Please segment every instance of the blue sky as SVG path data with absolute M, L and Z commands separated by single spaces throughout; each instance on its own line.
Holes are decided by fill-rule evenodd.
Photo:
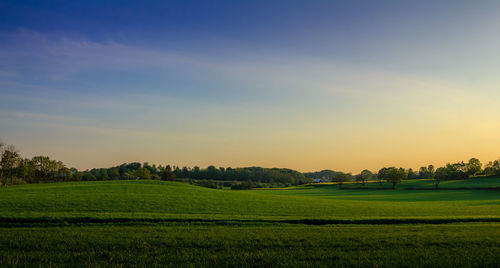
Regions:
M 131 161 L 193 165 L 290 167 L 301 170 L 332 169 L 356 172 L 366 167 L 375 170 L 388 164 L 408 167 L 462 160 L 475 156 L 484 161 L 498 158 L 500 142 L 495 134 L 499 131 L 500 69 L 499 1 L 154 1 L 0 1 L 0 137 L 4 142 L 13 143 L 27 156 L 46 154 L 79 168 L 104 167 Z

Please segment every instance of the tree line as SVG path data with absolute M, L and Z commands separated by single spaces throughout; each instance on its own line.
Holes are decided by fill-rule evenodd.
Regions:
M 393 188 L 404 179 L 423 179 L 432 180 L 436 190 L 442 180 L 448 180 L 466 179 L 478 176 L 500 176 L 500 159 L 488 162 L 483 169 L 482 163 L 476 158 L 472 158 L 467 162 L 448 163 L 444 166 L 436 169 L 433 165 L 420 167 L 417 172 L 410 168 L 408 169 L 393 167 L 383 167 L 376 174 L 366 169 L 355 175 L 338 171 L 324 170 L 317 172 L 304 173 L 305 177 L 335 182 L 342 188 L 343 183 L 349 181 L 356 181 L 365 186 L 366 182 L 371 181 L 377 181 L 381 186 L 384 181 L 392 184 Z
M 228 181 L 245 182 L 250 181 L 254 183 L 263 183 L 271 185 L 280 185 L 282 186 L 303 184 L 312 182 L 312 180 L 306 177 L 301 173 L 295 170 L 279 168 L 245 167 L 241 168 L 221 167 L 218 168 L 212 165 L 205 168 L 201 168 L 197 166 L 191 167 L 183 167 L 166 165 L 166 166 L 143 163 L 133 162 L 135 163 L 126 163 L 119 166 L 109 168 L 93 169 L 89 171 L 94 180 L 121 179 L 152 179 L 173 180 L 177 178 L 197 180 L 206 180 L 209 182 L 199 183 L 207 187 L 214 188 L 218 185 L 209 181 Z
M 46 156 L 35 156 L 30 159 L 21 157 L 18 150 L 12 145 L 0 144 L 0 185 L 25 183 L 79 181 L 145 179 L 168 180 L 173 180 L 177 178 L 188 179 L 199 181 L 204 180 L 208 182 L 199 184 L 208 185 L 223 186 L 219 183 L 216 184 L 210 181 L 236 181 L 234 189 L 254 187 L 259 184 L 287 186 L 309 183 L 313 181 L 296 170 L 280 168 L 247 167 L 239 168 L 229 168 L 210 166 L 206 168 L 194 167 L 165 166 L 139 162 L 127 163 L 108 168 L 96 168 L 79 172 L 76 168 L 68 168 L 61 161 L 53 160 Z
M 69 168 L 60 161 L 54 160 L 46 156 L 35 156 L 31 158 L 23 158 L 14 146 L 0 142 L 0 185 L 23 183 L 78 181 L 142 179 L 171 180 L 178 178 L 194 180 L 198 185 L 213 188 L 219 188 L 226 186 L 236 189 L 247 189 L 255 187 L 286 186 L 305 184 L 313 182 L 313 179 L 336 182 L 340 189 L 346 181 L 356 181 L 364 185 L 369 181 L 378 181 L 381 186 L 383 181 L 392 183 L 393 188 L 404 179 L 424 179 L 433 180 L 436 190 L 442 180 L 465 179 L 480 175 L 485 176 L 500 176 L 500 159 L 488 162 L 484 167 L 478 159 L 472 158 L 467 162 L 450 163 L 436 169 L 433 165 L 424 166 L 417 170 L 392 167 L 384 167 L 375 173 L 366 169 L 358 174 L 346 173 L 338 171 L 326 170 L 303 173 L 291 169 L 281 168 L 245 167 L 239 168 L 207 166 L 207 168 L 193 167 L 165 166 L 139 162 L 127 163 L 108 168 L 96 168 L 79 172 L 76 168 Z

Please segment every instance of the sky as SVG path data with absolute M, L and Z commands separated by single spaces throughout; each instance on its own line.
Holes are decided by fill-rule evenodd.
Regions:
M 47 155 L 79 169 L 114 166 L 126 162 L 146 162 L 165 165 L 235 167 L 249 166 L 284 167 L 305 171 L 329 169 L 356 173 L 366 168 L 375 171 L 385 166 L 419 167 L 430 164 L 437 166 L 478 157 L 483 163 L 500 158 L 500 1 L 272 1 L 10 1 L 0 0 L 0 140 L 16 146 L 24 157 Z

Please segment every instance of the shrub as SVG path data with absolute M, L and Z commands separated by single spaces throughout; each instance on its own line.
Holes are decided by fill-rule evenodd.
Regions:
M 218 187 L 216 183 L 212 180 L 198 180 L 200 181 L 196 181 L 196 185 L 203 187 L 209 188 L 218 189 Z
M 247 181 L 245 182 L 240 183 L 236 184 L 233 184 L 231 187 L 232 190 L 248 190 L 254 188 L 252 181 Z

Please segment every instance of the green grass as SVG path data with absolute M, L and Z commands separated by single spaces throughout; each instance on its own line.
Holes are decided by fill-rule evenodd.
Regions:
M 424 267 L 474 267 L 497 266 L 500 262 L 500 224 L 450 224 L 446 225 L 379 225 L 305 226 L 301 225 L 225 226 L 192 226 L 98 227 L 28 228 L 0 228 L 0 263 L 7 267 L 28 266 L 74 267 L 105 266 L 130 266 L 147 267 L 162 266 L 185 267 L 223 267 L 227 266 L 238 267 L 245 266 L 264 267 L 268 266 L 309 267 L 353 266 L 360 267 Z
M 371 182 L 362 190 L 355 184 L 345 185 L 345 189 L 339 190 L 337 185 L 311 185 L 281 189 L 239 191 L 210 189 L 176 182 L 146 181 L 122 181 L 80 182 L 11 186 L 0 189 L 0 267 L 48 266 L 52 267 L 125 266 L 151 267 L 156 266 L 194 267 L 255 266 L 293 266 L 298 267 L 355 266 L 458 267 L 485 266 L 498 267 L 500 263 L 500 203 L 499 178 L 483 178 L 465 181 L 450 181 L 442 184 L 443 190 L 419 190 L 433 185 L 428 181 L 405 181 L 395 190 L 389 190 Z
M 263 219 L 267 220 L 298 219 L 365 219 L 396 218 L 443 218 L 500 217 L 500 191 L 490 190 L 406 190 L 402 187 L 397 190 L 364 189 L 338 190 L 336 185 L 296 187 L 291 189 L 238 191 L 209 189 L 176 182 L 144 181 L 106 181 L 100 182 L 59 183 L 34 185 L 23 185 L 7 187 L 0 190 L 0 217 L 7 218 L 58 217 L 143 218 L 180 219 L 217 219 L 228 220 Z M 487 179 L 498 182 L 500 179 Z
M 443 190 L 452 189 L 471 189 L 494 188 L 500 188 L 500 179 L 497 178 L 480 177 L 463 180 L 445 180 L 441 181 L 439 185 L 439 189 Z M 427 189 L 431 190 L 434 189 L 434 180 L 405 180 L 396 186 L 399 189 Z M 364 188 L 369 188 L 373 189 L 384 188 L 392 189 L 392 184 L 385 182 L 383 182 L 381 187 L 379 183 L 368 183 Z M 363 188 L 362 183 L 349 183 L 344 185 L 344 189 L 355 188 Z

